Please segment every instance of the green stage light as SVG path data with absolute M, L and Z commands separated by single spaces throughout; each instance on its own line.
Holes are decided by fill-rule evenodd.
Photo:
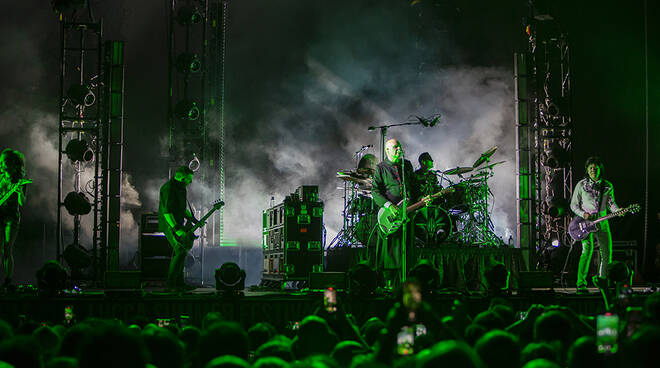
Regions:
M 176 62 L 176 67 L 179 72 L 186 74 L 190 74 L 199 72 L 201 70 L 202 66 L 201 62 L 197 54 L 191 53 L 182 53 L 178 55 Z
M 200 115 L 200 111 L 197 106 L 196 102 L 188 100 L 182 100 L 176 104 L 175 109 L 175 113 L 178 118 L 184 120 L 188 120 L 193 121 L 198 119 Z

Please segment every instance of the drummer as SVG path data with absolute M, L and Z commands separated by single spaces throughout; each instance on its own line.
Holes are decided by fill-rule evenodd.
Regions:
M 438 180 L 436 173 L 433 169 L 433 160 L 431 156 L 428 152 L 425 152 L 420 155 L 418 159 L 420 166 L 420 168 L 414 172 L 415 180 L 418 185 L 418 188 L 420 196 L 429 196 L 439 192 L 442 188 Z

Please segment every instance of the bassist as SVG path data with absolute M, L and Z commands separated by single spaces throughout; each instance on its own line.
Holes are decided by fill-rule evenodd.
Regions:
M 599 157 L 589 157 L 585 164 L 586 177 L 577 183 L 573 192 L 570 205 L 573 212 L 586 220 L 595 220 L 599 217 L 606 215 L 608 208 L 612 213 L 620 210 L 614 199 L 613 184 L 601 177 L 604 166 Z M 582 252 L 580 257 L 577 275 L 577 287 L 578 293 L 587 293 L 587 277 L 594 247 L 594 240 L 598 243 L 600 251 L 600 260 L 598 276 L 601 280 L 607 276 L 607 268 L 612 259 L 612 239 L 608 221 L 606 220 L 599 223 L 598 231 L 592 233 L 586 238 L 582 240 Z
M 193 176 L 193 171 L 189 168 L 185 166 L 181 166 L 176 171 L 174 177 L 167 181 L 160 189 L 159 206 L 159 227 L 164 233 L 173 250 L 173 255 L 170 262 L 166 285 L 166 290 L 173 291 L 183 291 L 194 288 L 185 284 L 183 271 L 186 257 L 192 245 L 183 243 L 176 239 L 185 235 L 186 231 L 184 227 L 186 221 L 197 222 L 187 205 L 187 192 L 186 187 L 192 182 Z
M 0 269 L 4 269 L 4 279 L 2 287 L 8 289 L 13 289 L 12 280 L 14 265 L 13 248 L 18 234 L 21 217 L 21 208 L 25 200 L 25 194 L 23 186 L 19 184 L 25 175 L 25 162 L 23 154 L 18 151 L 7 147 L 0 155 L 0 196 L 4 201 L 0 206 Z

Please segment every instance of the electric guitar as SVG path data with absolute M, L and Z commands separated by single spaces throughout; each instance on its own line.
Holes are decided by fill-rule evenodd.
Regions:
M 0 199 L 0 206 L 1 206 L 9 199 L 11 195 L 23 185 L 27 184 L 32 183 L 32 179 L 20 179 L 18 183 L 12 184 L 11 189 L 1 198 Z
M 569 234 L 574 241 L 584 240 L 589 234 L 597 231 L 598 229 L 597 224 L 608 219 L 628 213 L 634 214 L 640 210 L 639 204 L 633 204 L 619 211 L 607 215 L 592 221 L 591 220 L 587 220 L 579 216 L 575 216 L 569 225 L 568 230 Z
M 212 205 L 212 207 L 199 221 L 194 224 L 192 222 L 188 222 L 183 228 L 185 234 L 178 236 L 174 231 L 174 237 L 181 246 L 188 250 L 192 248 L 194 240 L 199 237 L 193 233 L 198 229 L 205 225 L 205 221 L 217 210 L 224 206 L 224 202 L 220 200 L 216 200 Z
M 384 207 L 379 209 L 377 218 L 379 227 L 384 234 L 389 235 L 397 231 L 401 227 L 402 223 L 401 216 L 394 213 L 392 206 L 386 208 Z M 425 206 L 425 202 L 422 200 L 406 207 L 406 214 L 411 213 Z M 453 192 L 455 188 L 447 188 L 430 196 L 430 200 L 433 200 L 447 193 Z M 396 205 L 401 206 L 403 200 Z

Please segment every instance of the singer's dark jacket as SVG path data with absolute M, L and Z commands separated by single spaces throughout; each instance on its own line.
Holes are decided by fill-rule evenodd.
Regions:
M 396 164 L 390 161 L 387 158 L 378 164 L 373 175 L 373 181 L 372 196 L 375 202 L 379 207 L 383 207 L 388 201 L 396 206 L 403 198 L 402 192 L 403 186 L 402 179 L 404 179 L 401 172 L 401 164 Z M 418 187 L 413 174 L 413 167 L 410 161 L 405 160 L 405 182 L 408 200 L 419 198 Z

